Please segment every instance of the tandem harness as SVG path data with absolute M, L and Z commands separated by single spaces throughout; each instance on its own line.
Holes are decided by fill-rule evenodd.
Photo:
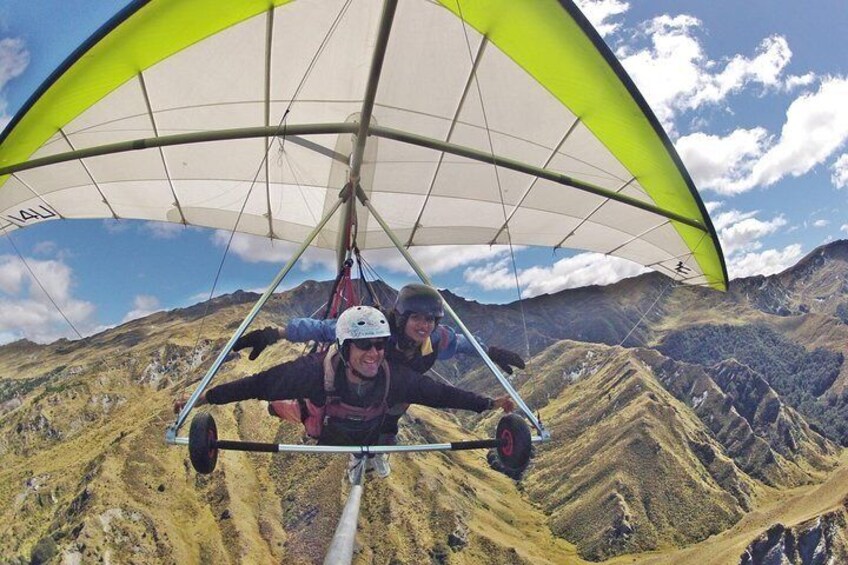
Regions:
M 328 353 L 323 362 L 324 366 L 324 381 L 325 405 L 318 405 L 307 399 L 295 399 L 272 401 L 269 406 L 269 412 L 283 420 L 302 424 L 308 436 L 316 440 L 320 438 L 326 424 L 330 418 L 338 420 L 352 420 L 364 422 L 383 416 L 388 410 L 387 399 L 391 381 L 390 369 L 388 363 L 384 360 L 381 366 L 386 376 L 384 391 L 380 403 L 364 407 L 356 406 L 343 402 L 335 388 L 335 378 L 334 361 L 338 352 L 333 348 Z

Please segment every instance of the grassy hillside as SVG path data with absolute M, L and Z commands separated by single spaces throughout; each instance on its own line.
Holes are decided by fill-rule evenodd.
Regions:
M 669 288 L 659 277 L 642 277 L 611 287 L 583 289 L 527 301 L 524 315 L 532 329 L 529 367 L 511 380 L 551 430 L 554 440 L 536 447 L 536 456 L 520 483 L 494 471 L 481 452 L 392 456 L 393 475 L 386 481 L 368 481 L 357 539 L 356 563 L 573 563 L 617 557 L 630 561 L 735 563 L 746 550 L 753 555 L 772 540 L 817 535 L 832 542 L 837 556 L 846 534 L 840 505 L 848 494 L 847 461 L 838 462 L 839 450 L 815 431 L 787 400 L 796 392 L 838 407 L 846 363 L 838 362 L 848 330 L 838 315 L 839 299 L 831 297 L 810 305 L 788 299 L 789 278 L 767 297 L 753 297 L 751 285 L 726 295 L 695 289 Z M 45 346 L 22 342 L 0 347 L 0 551 L 9 564 L 52 555 L 56 562 L 215 563 L 268 562 L 311 563 L 322 559 L 346 497 L 345 458 L 223 452 L 215 473 L 199 477 L 188 465 L 185 448 L 167 447 L 162 439 L 174 398 L 197 382 L 257 296 L 238 292 L 193 307 L 151 316 L 76 342 L 61 341 Z M 404 442 L 490 437 L 498 419 L 414 408 L 401 426 Z M 279 442 L 299 442 L 300 431 L 271 419 L 260 401 L 213 409 L 222 437 Z M 450 297 L 468 323 L 490 343 L 523 350 L 522 313 L 517 305 L 489 306 Z M 325 284 L 309 283 L 273 298 L 253 327 L 263 327 L 314 311 L 327 295 Z M 254 362 L 237 356 L 225 363 L 216 384 L 300 355 L 302 346 L 280 342 Z M 438 369 L 465 387 L 493 395 L 501 389 L 475 360 L 456 358 Z M 617 347 L 630 331 L 626 346 L 677 343 L 675 360 L 650 349 Z M 814 296 L 815 268 L 806 268 L 805 296 Z M 834 259 L 814 264 L 835 276 Z M 835 426 L 846 416 L 837 410 L 831 419 Z M 828 531 L 809 524 L 820 516 Z M 561 341 L 571 336 L 596 342 Z M 780 520 L 779 535 L 769 533 Z

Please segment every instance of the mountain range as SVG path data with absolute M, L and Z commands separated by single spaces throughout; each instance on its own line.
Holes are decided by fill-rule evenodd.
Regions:
M 733 280 L 727 293 L 680 286 L 656 274 L 643 275 L 608 286 L 569 290 L 504 305 L 483 305 L 445 291 L 444 296 L 468 326 L 487 343 L 513 349 L 528 357 L 528 367 L 511 378 L 514 386 L 551 431 L 552 441 L 537 445 L 531 465 L 520 478 L 499 473 L 496 457 L 477 452 L 394 455 L 392 477 L 368 482 L 361 512 L 356 563 L 822 563 L 848 560 L 848 459 L 848 369 L 844 360 L 848 335 L 848 241 L 819 247 L 793 267 L 777 275 Z M 193 473 L 185 449 L 163 444 L 174 398 L 192 388 L 259 296 L 240 291 L 190 307 L 155 314 L 83 339 L 42 345 L 20 340 L 0 348 L 0 563 L 216 563 L 265 562 L 310 563 L 321 560 L 346 499 L 345 458 L 222 452 L 217 470 L 207 477 Z M 439 442 L 491 436 L 498 416 L 480 417 L 414 407 L 402 422 L 403 442 Z M 222 437 L 277 442 L 300 442 L 301 429 L 271 419 L 260 401 L 212 408 Z M 329 292 L 329 283 L 309 282 L 274 296 L 252 327 L 275 325 L 318 311 Z M 484 394 L 499 395 L 499 386 L 478 360 L 458 357 L 436 365 L 437 376 Z M 236 378 L 302 354 L 303 346 L 280 341 L 252 362 L 238 354 L 224 364 L 215 382 Z

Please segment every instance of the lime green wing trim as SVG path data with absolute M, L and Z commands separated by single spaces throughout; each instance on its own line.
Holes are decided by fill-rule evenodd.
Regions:
M 22 162 L 67 124 L 111 92 L 143 71 L 183 49 L 233 25 L 292 0 L 187 0 L 176 2 L 169 0 L 154 0 L 140 6 L 77 58 L 41 95 L 17 121 L 0 146 L 0 166 Z M 6 181 L 7 177 L 0 177 L 0 187 Z
M 673 222 L 712 287 L 719 290 L 727 290 L 727 272 L 714 228 L 690 178 L 666 134 L 624 70 L 585 18 L 570 1 L 538 0 L 519 2 L 512 0 L 439 0 L 442 4 L 486 37 L 573 112 L 621 162 L 637 179 L 657 205 L 703 223 L 706 232 Z

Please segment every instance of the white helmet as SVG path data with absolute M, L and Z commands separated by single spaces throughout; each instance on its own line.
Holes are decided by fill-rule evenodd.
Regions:
M 336 324 L 336 338 L 340 348 L 349 340 L 389 337 L 391 333 L 390 326 L 384 314 L 375 308 L 367 306 L 357 306 L 346 309 L 339 317 Z

